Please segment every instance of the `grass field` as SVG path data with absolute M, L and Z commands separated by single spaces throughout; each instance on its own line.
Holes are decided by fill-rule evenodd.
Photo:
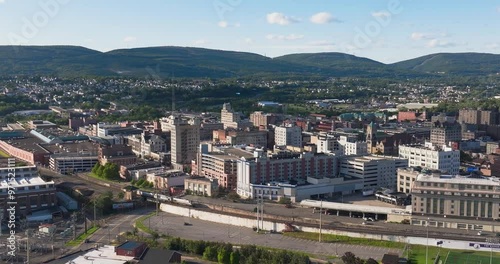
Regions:
M 83 233 L 77 237 L 77 238 L 66 243 L 66 246 L 77 246 L 79 245 L 86 239 L 91 235 L 96 232 L 99 228 L 98 225 L 87 230 L 87 233 Z
M 492 254 L 490 263 L 490 253 L 486 252 L 469 252 L 451 251 L 448 256 L 443 259 L 443 264 L 483 264 L 496 263 L 500 263 L 500 257 L 496 254 Z
M 326 243 L 336 243 L 373 246 L 378 247 L 405 249 L 401 257 L 408 258 L 411 264 L 423 264 L 434 263 L 435 259 L 439 255 L 442 264 L 490 264 L 490 252 L 476 251 L 451 250 L 434 246 L 428 246 L 428 262 L 426 262 L 426 246 L 422 245 L 410 245 L 407 249 L 405 243 L 387 241 L 352 237 L 327 234 L 322 234 L 322 241 Z M 318 240 L 318 233 L 300 232 L 289 232 L 282 235 L 316 241 Z M 492 264 L 500 264 L 500 254 L 493 254 Z

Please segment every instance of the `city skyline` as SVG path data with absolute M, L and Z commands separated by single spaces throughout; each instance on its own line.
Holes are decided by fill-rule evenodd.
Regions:
M 318 1 L 276 1 L 269 3 L 242 0 L 180 1 L 166 1 L 152 0 L 146 4 L 135 1 L 123 1 L 119 3 L 107 3 L 90 0 L 84 3 L 72 0 L 42 0 L 29 3 L 9 0 L 0 0 L 0 22 L 4 25 L 0 30 L 0 45 L 78 45 L 101 51 L 107 51 L 116 49 L 155 46 L 184 46 L 250 52 L 272 57 L 295 53 L 328 52 L 342 52 L 387 63 L 400 61 L 438 52 L 481 52 L 498 54 L 500 50 L 500 37 L 495 31 L 500 25 L 500 1 L 469 3 L 446 1 L 441 2 L 392 0 L 376 2 L 344 1 L 325 3 Z

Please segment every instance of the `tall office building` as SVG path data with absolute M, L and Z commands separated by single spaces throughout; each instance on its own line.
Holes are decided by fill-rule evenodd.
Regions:
M 239 126 L 240 121 L 241 121 L 239 113 L 234 112 L 232 108 L 230 103 L 224 103 L 221 112 L 221 123 L 223 123 L 225 129 L 229 128 L 233 128 L 237 129 Z
M 287 146 L 302 147 L 302 131 L 300 127 L 291 125 L 287 125 L 287 126 L 276 127 L 274 133 L 275 131 L 275 145 L 280 146 Z
M 171 162 L 174 167 L 177 168 L 190 164 L 192 160 L 196 160 L 199 145 L 200 143 L 200 126 L 201 122 L 198 118 L 192 119 L 185 119 L 180 116 L 175 116 L 173 115 L 169 117 L 167 128 L 171 133 Z

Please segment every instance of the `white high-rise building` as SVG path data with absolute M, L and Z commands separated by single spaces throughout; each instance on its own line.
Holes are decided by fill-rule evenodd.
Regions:
M 428 142 L 423 145 L 408 145 L 399 147 L 399 157 L 402 158 L 407 159 L 410 167 L 419 167 L 443 171 L 441 172 L 454 175 L 459 173 L 460 161 L 460 151 L 445 146 L 439 147 L 435 146 Z
M 287 146 L 302 147 L 302 131 L 300 127 L 291 125 L 287 125 L 287 126 L 276 127 L 274 133 L 275 131 L 275 145 L 278 146 Z

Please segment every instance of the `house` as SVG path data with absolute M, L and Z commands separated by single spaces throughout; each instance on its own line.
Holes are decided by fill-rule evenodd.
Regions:
M 403 258 L 400 258 L 398 255 L 394 254 L 384 254 L 384 255 L 381 261 L 381 264 L 406 264 L 407 262 L 407 260 Z
M 181 263 L 181 257 L 182 257 L 181 253 L 172 250 L 154 249 L 148 249 L 139 261 L 139 264 L 154 264 L 175 263 Z

